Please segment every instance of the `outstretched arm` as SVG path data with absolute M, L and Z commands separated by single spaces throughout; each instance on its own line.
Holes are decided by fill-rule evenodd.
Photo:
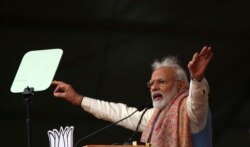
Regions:
M 64 99 L 72 103 L 72 104 L 81 106 L 85 111 L 90 113 L 96 117 L 100 119 L 107 120 L 107 121 L 116 122 L 121 119 L 126 117 L 138 109 L 130 107 L 128 107 L 125 104 L 117 103 L 103 101 L 87 97 L 82 98 L 84 97 L 82 95 L 75 91 L 75 89 L 69 84 L 65 83 L 61 81 L 53 81 L 52 84 L 56 86 L 55 90 L 54 90 L 53 94 L 55 97 Z M 136 112 L 134 115 L 127 119 L 119 123 L 119 125 L 123 126 L 130 129 L 135 130 L 136 128 L 142 112 Z M 154 111 L 151 109 L 146 112 L 143 119 L 139 129 L 140 131 L 144 129 L 145 128 L 147 123 Z
M 209 110 L 208 103 L 208 97 L 209 89 L 208 84 L 205 78 L 203 78 L 204 76 L 205 71 L 213 55 L 213 53 L 211 47 L 206 47 L 205 45 L 199 53 L 198 52 L 194 54 L 192 59 L 189 63 L 188 66 L 190 74 L 192 79 L 190 83 L 190 88 L 189 95 L 187 101 L 187 105 L 188 115 L 190 119 L 190 121 L 191 129 L 192 133 L 196 133 L 202 130 L 205 126 L 207 121 L 208 111 Z

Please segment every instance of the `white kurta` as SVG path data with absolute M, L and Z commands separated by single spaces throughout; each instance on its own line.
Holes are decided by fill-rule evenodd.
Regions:
M 193 80 L 192 79 L 190 83 L 189 94 L 187 101 L 187 107 L 188 115 L 190 119 L 191 132 L 196 133 L 202 130 L 204 127 L 206 123 L 208 112 L 208 99 L 209 87 L 207 82 L 205 78 L 203 78 L 200 82 Z M 126 117 L 138 109 L 133 107 L 128 107 L 127 105 L 120 103 L 118 103 L 108 102 L 87 97 L 84 97 L 82 101 L 81 106 L 85 111 L 90 113 L 96 117 L 107 121 L 116 122 Z M 139 121 L 140 118 L 143 111 L 139 112 L 136 112 L 135 114 L 117 124 L 132 130 L 135 130 Z M 155 109 L 156 108 L 150 108 L 145 114 L 141 122 L 139 129 L 142 132 L 147 125 Z

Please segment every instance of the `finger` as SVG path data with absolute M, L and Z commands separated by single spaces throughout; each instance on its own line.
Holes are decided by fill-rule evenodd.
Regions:
M 54 93 L 52 94 L 56 97 L 63 98 L 65 94 L 63 93 Z
M 188 64 L 188 68 L 192 68 L 192 67 L 194 63 L 194 61 L 195 63 L 199 55 L 197 54 L 199 53 L 195 53 L 192 58 L 192 59 Z
M 63 85 L 59 85 L 55 88 L 54 93 L 62 93 L 66 91 L 67 89 L 67 87 Z
M 207 56 L 208 62 L 212 59 L 213 55 L 212 49 L 211 51 L 208 57 Z
M 56 87 L 53 93 L 54 95 L 58 93 L 60 90 L 59 91 L 60 87 L 58 87 L 60 86 Z
M 209 46 L 206 50 L 205 54 L 204 55 L 203 54 L 204 58 L 209 58 L 209 57 L 212 53 L 212 48 L 210 47 Z
M 60 81 L 58 81 L 54 80 L 53 82 L 52 80 L 52 85 L 56 85 L 65 84 L 64 82 Z
M 194 62 L 198 59 L 199 55 L 197 52 L 193 55 L 192 62 Z
M 64 98 L 65 96 L 65 92 L 55 92 L 52 94 L 56 97 Z
M 193 62 L 191 60 L 188 64 L 188 68 L 191 69 L 193 65 Z
M 207 46 L 204 46 L 200 52 L 201 53 L 198 55 L 203 56 L 205 55 L 207 50 Z

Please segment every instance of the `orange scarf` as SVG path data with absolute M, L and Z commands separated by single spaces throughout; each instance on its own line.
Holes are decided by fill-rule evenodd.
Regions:
M 187 101 L 188 91 L 184 91 L 168 102 L 168 104 L 161 110 L 155 110 L 155 111 L 147 126 L 147 128 L 143 131 L 141 139 L 141 142 L 145 142 L 145 143 L 149 142 L 151 143 L 153 147 L 192 147 L 191 134 L 189 120 L 187 112 L 186 99 Z

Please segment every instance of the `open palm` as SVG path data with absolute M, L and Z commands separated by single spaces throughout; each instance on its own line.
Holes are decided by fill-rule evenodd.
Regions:
M 202 80 L 203 77 L 208 64 L 210 61 L 213 55 L 212 48 L 210 47 L 204 46 L 200 52 L 198 53 L 196 52 L 193 56 L 192 60 L 188 63 L 188 68 L 192 78 L 193 78 L 199 81 Z

